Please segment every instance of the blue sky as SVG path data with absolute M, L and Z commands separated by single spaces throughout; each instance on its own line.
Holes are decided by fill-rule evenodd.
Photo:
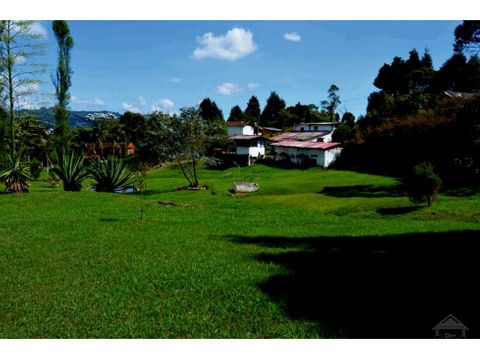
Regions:
M 372 83 L 380 67 L 395 56 L 407 57 L 410 50 L 415 48 L 420 52 L 428 48 L 437 69 L 452 54 L 453 32 L 459 21 L 68 21 L 76 44 L 72 52 L 73 79 L 71 106 L 72 110 L 108 110 L 121 112 L 132 110 L 147 113 L 155 109 L 166 111 L 177 111 L 180 107 L 197 105 L 204 97 L 209 97 L 217 103 L 227 117 L 232 106 L 239 105 L 244 109 L 250 96 L 257 95 L 263 108 L 270 91 L 276 91 L 290 106 L 298 102 L 319 105 L 325 98 L 330 83 L 340 87 L 341 111 L 350 111 L 357 115 L 365 113 L 368 95 L 376 89 Z M 41 21 L 47 32 L 48 51 L 42 60 L 49 68 L 43 79 L 40 89 L 46 95 L 54 92 L 48 75 L 54 70 L 56 61 L 56 47 L 50 21 Z M 54 101 L 47 96 L 46 103 Z

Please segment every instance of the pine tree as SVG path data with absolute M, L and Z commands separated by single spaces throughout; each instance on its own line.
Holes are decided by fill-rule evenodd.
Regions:
M 246 120 L 250 122 L 251 123 L 259 123 L 261 114 L 260 105 L 258 100 L 256 96 L 252 96 L 249 100 L 246 108 L 244 113 Z
M 70 96 L 68 91 L 71 86 L 71 80 L 72 70 L 70 64 L 71 57 L 70 52 L 74 45 L 74 42 L 67 22 L 63 20 L 54 20 L 52 26 L 52 28 L 57 40 L 58 46 L 58 64 L 55 76 L 52 76 L 52 81 L 55 87 L 55 92 L 58 102 L 54 109 L 56 121 L 56 126 L 54 132 L 55 140 L 55 145 L 58 150 L 64 147 L 68 147 L 70 139 L 70 131 L 68 123 L 69 113 L 67 108 Z

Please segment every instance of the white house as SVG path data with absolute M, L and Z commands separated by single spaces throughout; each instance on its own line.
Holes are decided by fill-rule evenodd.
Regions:
M 334 142 L 310 141 L 293 141 L 285 140 L 275 143 L 271 143 L 272 153 L 275 161 L 290 161 L 296 164 L 314 164 L 322 168 L 328 168 L 339 155 L 341 151 L 340 143 Z
M 262 159 L 265 155 L 265 142 L 261 132 L 259 131 L 258 127 L 253 127 L 242 121 L 226 121 L 228 139 L 234 142 L 234 153 L 240 161 L 249 165 L 259 159 Z
M 296 164 L 309 164 L 316 165 L 323 168 L 328 168 L 335 160 L 341 152 L 340 143 L 332 142 L 332 135 L 338 123 L 332 122 L 324 122 L 322 123 L 303 123 L 294 125 L 294 131 L 280 134 L 272 137 L 269 147 L 275 161 L 290 161 Z

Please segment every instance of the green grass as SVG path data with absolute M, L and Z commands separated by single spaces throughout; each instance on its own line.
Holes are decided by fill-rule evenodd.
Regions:
M 328 316 L 293 311 L 292 293 L 273 291 L 272 282 L 300 272 L 290 261 L 297 254 L 315 254 L 323 239 L 367 239 L 417 234 L 456 233 L 480 230 L 480 195 L 460 197 L 443 195 L 430 207 L 412 208 L 407 198 L 396 194 L 397 179 L 337 170 L 283 170 L 257 165 L 247 168 L 235 168 L 222 171 L 201 170 L 199 178 L 210 190 L 196 192 L 176 191 L 177 187 L 187 185 L 178 170 L 161 170 L 148 174 L 145 223 L 139 222 L 140 198 L 137 194 L 114 194 L 89 192 L 69 193 L 50 187 L 46 181 L 32 182 L 30 194 L 0 196 L 0 338 L 301 338 L 339 336 L 355 336 L 355 332 L 341 324 L 352 324 L 355 319 L 328 321 Z M 261 186 L 258 193 L 235 197 L 228 191 L 233 182 L 241 179 L 256 179 Z M 161 206 L 156 203 L 161 200 L 174 202 L 180 206 Z M 319 288 L 315 281 L 307 286 Z

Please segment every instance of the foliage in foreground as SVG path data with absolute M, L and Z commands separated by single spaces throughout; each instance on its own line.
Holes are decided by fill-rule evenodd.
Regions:
M 30 177 L 30 167 L 29 163 L 25 161 L 21 152 L 13 151 L 15 152 L 6 154 L 2 160 L 2 166 L 0 172 L 0 179 L 5 183 L 6 187 L 6 191 L 9 193 L 17 193 L 28 192 L 28 181 Z
M 80 191 L 82 186 L 82 182 L 89 177 L 88 167 L 84 164 L 84 158 L 82 154 L 76 154 L 73 152 L 68 152 L 64 150 L 62 154 L 57 158 L 59 159 L 53 161 L 53 167 L 52 171 L 63 181 L 64 191 Z
M 90 170 L 92 176 L 96 182 L 94 186 L 96 191 L 101 192 L 113 192 L 123 190 L 133 185 L 134 183 L 134 173 L 123 159 L 115 157 L 111 157 L 108 159 L 104 160 L 97 165 L 93 165 Z
M 435 173 L 431 164 L 424 162 L 414 167 L 411 173 L 405 178 L 404 185 L 411 201 L 417 203 L 423 203 L 427 202 L 430 207 L 432 202 L 435 198 L 441 186 L 441 178 Z

